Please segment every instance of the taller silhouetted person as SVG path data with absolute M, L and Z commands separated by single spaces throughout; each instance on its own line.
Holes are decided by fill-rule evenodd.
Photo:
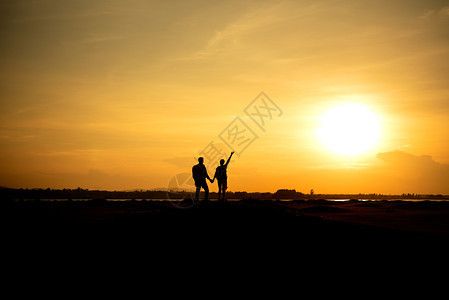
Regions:
M 220 159 L 220 166 L 217 167 L 216 170 L 214 177 L 212 181 L 216 179 L 217 177 L 219 191 L 218 192 L 218 201 L 223 200 L 221 201 L 225 201 L 225 194 L 227 187 L 227 167 L 234 152 L 231 152 L 231 154 L 226 162 L 226 164 L 224 159 Z
M 210 178 L 208 174 L 205 166 L 203 157 L 199 157 L 198 160 L 198 164 L 193 166 L 192 171 L 192 175 L 195 182 L 196 190 L 195 200 L 198 202 L 200 193 L 201 187 L 204 189 L 205 193 L 205 201 L 208 201 L 208 196 L 209 192 L 208 185 L 207 186 L 206 177 L 211 183 L 213 182 Z

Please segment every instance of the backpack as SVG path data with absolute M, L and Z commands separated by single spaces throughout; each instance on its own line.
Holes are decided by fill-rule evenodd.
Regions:
M 194 165 L 192 169 L 192 175 L 195 181 L 200 180 L 204 177 L 204 171 L 201 165 L 197 164 L 198 165 Z
M 216 176 L 217 180 L 223 180 L 227 178 L 226 171 L 226 167 L 224 166 L 218 166 L 216 169 L 215 178 Z

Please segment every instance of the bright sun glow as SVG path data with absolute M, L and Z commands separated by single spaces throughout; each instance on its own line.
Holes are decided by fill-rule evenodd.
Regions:
M 380 127 L 378 117 L 364 105 L 358 104 L 343 104 L 328 111 L 321 119 L 321 126 L 317 132 L 319 138 L 326 148 L 335 153 L 345 155 L 357 155 L 372 149 L 378 142 L 380 131 Z

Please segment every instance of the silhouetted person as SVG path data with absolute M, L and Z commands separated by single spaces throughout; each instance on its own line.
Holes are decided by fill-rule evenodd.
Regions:
M 231 152 L 231 154 L 226 162 L 226 164 L 224 159 L 220 159 L 220 166 L 217 167 L 216 170 L 212 183 L 215 178 L 217 178 L 219 191 L 218 192 L 218 201 L 220 201 L 220 196 L 222 201 L 225 201 L 225 194 L 227 187 L 227 167 L 234 152 Z
M 208 201 L 208 197 L 209 191 L 208 186 L 206 182 L 206 177 L 211 183 L 213 182 L 210 178 L 208 174 L 205 166 L 203 157 L 199 157 L 198 160 L 198 164 L 193 166 L 192 171 L 192 175 L 195 182 L 196 190 L 195 200 L 199 202 L 199 196 L 201 187 L 204 189 L 205 193 L 205 201 Z

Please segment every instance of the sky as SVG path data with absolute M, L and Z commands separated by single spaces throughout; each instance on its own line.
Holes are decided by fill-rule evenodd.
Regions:
M 204 1 L 169 1 L 107 0 L 88 1 L 19 0 L 0 2 L 0 186 L 16 188 L 81 188 L 115 190 L 167 188 L 178 178 L 190 173 L 199 156 L 203 156 L 211 176 L 220 158 L 227 158 L 232 150 L 236 152 L 228 168 L 228 183 L 230 191 L 273 192 L 284 187 L 306 193 L 313 189 L 318 193 L 392 193 L 449 194 L 449 1 L 431 0 L 388 0 Z M 375 145 L 363 153 L 349 156 L 334 153 L 320 142 L 316 133 L 322 118 L 332 108 L 347 103 L 356 103 L 365 106 L 379 118 L 380 136 Z M 211 149 L 220 151 L 213 159 Z M 182 187 L 189 183 L 175 181 Z M 210 188 L 217 191 L 216 182 Z

